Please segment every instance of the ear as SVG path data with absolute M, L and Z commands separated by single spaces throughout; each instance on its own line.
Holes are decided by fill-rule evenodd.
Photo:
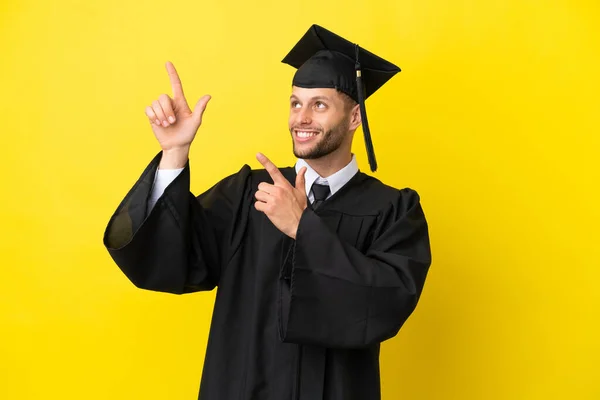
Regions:
M 355 130 L 360 126 L 362 122 L 360 110 L 360 106 L 361 105 L 357 104 L 352 107 L 352 108 L 350 112 L 350 121 L 349 130 Z

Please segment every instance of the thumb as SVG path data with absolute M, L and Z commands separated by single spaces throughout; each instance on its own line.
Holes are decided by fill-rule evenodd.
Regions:
M 306 166 L 301 168 L 303 169 L 301 169 L 296 177 L 296 181 L 295 186 L 296 189 L 302 191 L 304 194 L 305 190 L 305 174 L 307 170 Z
M 203 114 L 211 97 L 210 95 L 205 95 L 199 99 L 195 106 L 193 113 L 194 118 L 196 118 L 198 122 L 198 124 L 201 124 L 202 120 Z

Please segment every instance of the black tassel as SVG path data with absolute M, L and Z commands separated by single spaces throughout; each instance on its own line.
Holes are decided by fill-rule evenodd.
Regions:
M 355 45 L 356 53 L 356 64 L 355 64 L 357 76 L 356 78 L 358 95 L 358 100 L 360 107 L 361 117 L 366 148 L 369 164 L 372 172 L 377 171 L 377 162 L 375 156 L 374 150 L 367 118 L 365 102 L 365 93 L 361 73 L 361 68 L 359 60 L 359 46 Z

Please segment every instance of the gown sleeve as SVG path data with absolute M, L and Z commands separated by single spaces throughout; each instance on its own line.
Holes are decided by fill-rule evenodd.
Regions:
M 246 165 L 238 172 L 224 179 L 197 197 L 190 192 L 190 170 L 189 161 L 181 172 L 168 186 L 152 208 L 148 210 L 148 201 L 162 153 L 159 153 L 150 163 L 119 205 L 111 217 L 105 230 L 103 242 L 113 260 L 130 281 L 138 288 L 176 294 L 212 290 L 218 285 L 221 269 L 240 242 L 239 224 L 246 220 L 241 194 L 246 189 L 250 168 Z
M 147 212 L 150 212 L 158 200 L 162 195 L 167 186 L 183 171 L 183 168 L 179 169 L 171 169 L 167 170 L 163 169 L 157 169 L 156 175 L 148 202 L 147 208 Z
M 397 203 L 381 214 L 371 245 L 364 254 L 342 240 L 308 207 L 301 217 L 296 238 L 283 265 L 279 281 L 279 332 L 282 342 L 314 345 L 332 348 L 361 348 L 382 342 L 396 335 L 416 306 L 421 293 L 431 261 L 430 247 L 427 223 L 417 193 L 410 189 L 403 189 Z

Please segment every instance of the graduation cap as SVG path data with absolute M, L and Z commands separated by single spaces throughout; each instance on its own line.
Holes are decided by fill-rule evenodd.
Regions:
M 359 104 L 367 153 L 371 171 L 376 171 L 377 166 L 366 113 L 365 100 L 397 73 L 400 72 L 400 68 L 393 64 L 328 30 L 314 23 L 281 62 L 297 68 L 292 84 L 299 87 L 308 88 L 334 88 L 346 94 Z

